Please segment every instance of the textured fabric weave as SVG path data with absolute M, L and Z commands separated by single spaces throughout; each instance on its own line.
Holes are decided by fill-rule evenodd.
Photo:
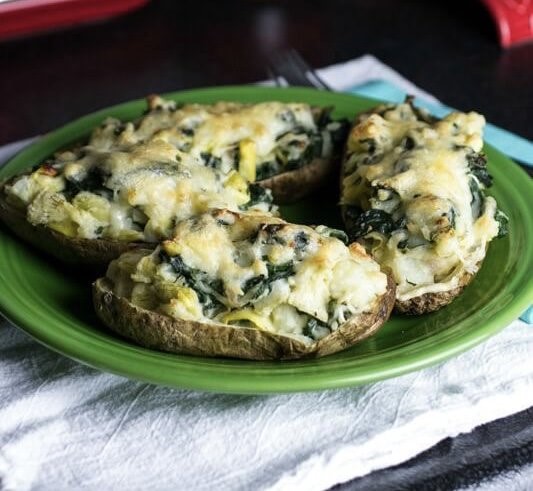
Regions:
M 292 489 L 323 490 L 335 484 L 406 460 L 448 436 L 468 431 L 478 425 L 533 406 L 533 337 L 529 326 L 516 320 L 511 326 L 478 347 L 443 364 L 394 379 L 358 388 L 312 393 L 270 396 L 241 396 L 212 394 L 177 390 L 130 381 L 85 367 L 40 346 L 20 331 L 4 322 L 0 326 L 0 480 L 8 490 L 45 489 L 63 490 L 80 489 L 243 489 Z

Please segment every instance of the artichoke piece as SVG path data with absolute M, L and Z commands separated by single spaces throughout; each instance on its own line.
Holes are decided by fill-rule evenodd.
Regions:
M 249 182 L 254 182 L 256 179 L 256 162 L 257 158 L 256 151 L 256 144 L 251 140 L 242 140 L 239 145 L 240 156 L 239 165 L 239 173 Z

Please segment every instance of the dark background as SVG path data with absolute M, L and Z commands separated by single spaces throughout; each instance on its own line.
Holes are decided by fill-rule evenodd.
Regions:
M 189 1 L 155 0 L 146 7 L 126 16 L 98 23 L 17 40 L 0 42 L 0 144 L 46 132 L 88 112 L 149 94 L 203 86 L 250 83 L 266 78 L 265 66 L 269 54 L 282 48 L 295 47 L 315 68 L 340 62 L 371 53 L 447 104 L 465 110 L 474 109 L 485 115 L 490 122 L 528 138 L 533 139 L 533 43 L 506 50 L 499 48 L 494 23 L 478 1 L 377 0 L 277 1 L 197 0 Z M 339 489 L 451 489 L 482 481 L 533 462 L 533 414 L 532 409 L 482 427 L 470 434 L 448 439 L 412 460 L 399 466 L 374 473 L 345 485 Z
M 496 31 L 488 14 L 478 1 L 373 0 L 281 1 L 210 0 L 176 1 L 155 0 L 146 7 L 129 15 L 96 24 L 0 43 L 0 144 L 48 131 L 88 112 L 150 93 L 213 85 L 249 83 L 265 78 L 265 59 L 273 50 L 289 46 L 298 49 L 311 64 L 318 67 L 351 59 L 370 52 L 449 105 L 466 110 L 473 108 L 486 115 L 489 121 L 531 139 L 533 132 L 530 116 L 533 112 L 533 44 L 503 50 L 498 47 Z

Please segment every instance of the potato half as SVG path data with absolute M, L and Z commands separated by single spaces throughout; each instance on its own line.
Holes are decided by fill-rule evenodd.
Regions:
M 179 105 L 156 96 L 148 98 L 149 111 L 144 118 L 149 122 L 140 124 L 140 130 L 161 124 L 169 128 L 165 130 L 175 144 L 200 157 L 206 165 L 220 168 L 225 174 L 232 169 L 239 172 L 248 182 L 256 182 L 271 190 L 276 204 L 292 203 L 309 194 L 324 182 L 325 178 L 338 167 L 348 127 L 347 120 L 334 120 L 329 116 L 333 108 L 313 106 L 304 103 L 271 101 L 249 104 L 230 102 L 220 102 L 208 105 L 194 104 Z
M 475 274 L 464 273 L 458 280 L 458 286 L 450 290 L 434 293 L 425 293 L 407 300 L 396 300 L 395 305 L 395 311 L 399 313 L 410 315 L 419 315 L 435 311 L 451 303 L 455 298 L 461 294 L 464 289 L 471 281 L 474 278 Z
M 350 239 L 360 242 L 393 277 L 397 284 L 396 308 L 398 312 L 417 315 L 438 310 L 458 296 L 479 270 L 491 240 L 506 234 L 507 217 L 498 209 L 495 199 L 484 192 L 492 183 L 482 151 L 484 118 L 476 113 L 451 113 L 440 121 L 414 105 L 409 97 L 404 104 L 382 105 L 357 117 L 348 137 L 341 175 L 341 210 Z
M 329 335 L 312 344 L 305 343 L 295 338 L 253 328 L 205 323 L 175 319 L 166 315 L 140 308 L 124 298 L 114 294 L 109 279 L 99 278 L 93 285 L 93 299 L 96 312 L 103 323 L 116 333 L 144 347 L 173 353 L 215 357 L 226 357 L 256 360 L 283 360 L 303 358 L 316 358 L 342 351 L 374 334 L 389 317 L 394 303 L 394 281 L 389 277 L 387 293 L 382 297 L 375 310 L 355 316 Z
M 93 285 L 94 306 L 99 317 L 111 330 L 145 347 L 176 353 L 261 360 L 292 359 L 323 356 L 340 351 L 373 334 L 388 319 L 394 303 L 395 287 L 393 280 L 379 270 L 379 266 L 356 243 L 348 248 L 328 229 L 293 225 L 272 217 L 236 216 L 225 211 L 219 211 L 181 223 L 173 240 L 164 242 L 154 251 L 139 251 L 122 256 L 111 264 L 106 277 L 98 279 Z M 205 250 L 199 252 L 195 247 L 199 240 L 205 241 Z M 336 276 L 342 275 L 342 283 Z

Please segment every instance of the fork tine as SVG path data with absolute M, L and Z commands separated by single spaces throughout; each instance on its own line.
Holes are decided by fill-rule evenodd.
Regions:
M 289 52 L 280 52 L 278 53 L 274 53 L 270 58 L 270 64 L 273 72 L 279 77 L 283 77 L 289 85 L 306 86 L 314 86 L 312 82 L 307 77 L 305 73 L 292 59 Z
M 267 65 L 267 70 L 266 68 L 268 78 L 273 81 L 276 86 L 279 87 L 283 87 L 287 86 L 287 84 L 283 77 L 276 71 L 275 67 L 273 67 L 270 63 L 268 64 Z
M 293 48 L 289 52 L 290 55 L 293 61 L 306 75 L 308 79 L 312 82 L 315 87 L 321 88 L 325 90 L 332 91 L 332 89 L 318 74 L 303 58 L 298 51 Z

